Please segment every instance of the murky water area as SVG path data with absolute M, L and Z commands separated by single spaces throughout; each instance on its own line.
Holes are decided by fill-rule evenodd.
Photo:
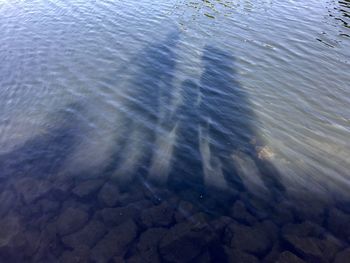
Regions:
M 255 262 L 350 262 L 350 0 L 292 1 L 256 0 L 202 0 L 118 1 L 70 0 L 0 0 L 0 262 Z

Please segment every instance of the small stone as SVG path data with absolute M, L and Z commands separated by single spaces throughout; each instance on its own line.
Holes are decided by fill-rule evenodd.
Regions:
M 350 248 L 348 248 L 338 253 L 335 258 L 334 263 L 348 263 L 350 259 Z
M 227 262 L 233 262 L 252 263 L 259 263 L 259 262 L 258 258 L 254 256 L 244 252 L 237 249 L 227 248 L 226 246 L 225 251 L 225 253 L 227 257 Z
M 190 217 L 199 211 L 189 202 L 185 201 L 181 201 L 178 206 L 177 210 L 175 214 L 175 218 L 177 222 L 180 222 Z
M 212 227 L 216 232 L 219 238 L 221 239 L 224 233 L 225 228 L 231 223 L 234 222 L 230 217 L 222 216 L 214 220 L 210 223 Z
M 151 263 L 156 262 L 160 262 L 160 260 L 158 252 L 158 245 L 162 237 L 166 234 L 167 230 L 164 228 L 151 228 L 141 234 L 140 239 L 137 245 L 137 248 L 139 252 L 140 257 L 143 259 L 143 262 Z
M 230 244 L 232 248 L 233 247 L 245 252 L 254 254 L 259 255 L 265 255 L 272 246 L 272 243 L 268 234 L 268 232 L 261 224 L 257 224 L 251 227 L 235 223 L 228 226 L 228 227 L 232 233 L 232 239 Z
M 323 255 L 323 251 L 321 249 L 321 247 L 322 241 L 319 239 L 311 237 L 306 237 L 288 236 L 288 235 L 284 237 L 287 243 L 299 254 L 303 256 L 303 258 L 313 261 L 322 262 L 328 262 L 324 259 Z
M 27 204 L 31 203 L 40 197 L 44 195 L 50 191 L 51 187 L 50 183 L 44 180 L 39 180 L 28 177 L 20 179 L 17 181 L 15 181 L 14 186 L 18 194 L 20 194 L 23 198 L 24 202 Z
M 100 240 L 106 232 L 104 225 L 100 222 L 96 220 L 93 220 L 88 223 L 84 228 L 77 232 L 62 238 L 62 242 L 69 247 L 74 248 L 78 248 L 82 245 L 83 245 L 90 248 L 96 244 L 98 240 Z
M 285 203 L 280 203 L 275 206 L 273 211 L 271 214 L 271 220 L 280 226 L 285 225 L 294 221 L 294 217 L 290 207 L 291 206 Z
M 335 235 L 340 238 L 345 239 L 350 237 L 350 215 L 345 213 L 338 209 L 334 208 L 331 208 L 329 212 L 327 223 L 329 230 Z
M 321 237 L 322 235 L 325 231 L 322 227 L 309 221 L 307 221 L 297 224 L 289 224 L 285 225 L 282 229 L 282 234 L 285 235 L 292 235 L 300 237 L 305 237 L 309 236 L 316 237 Z
M 0 248 L 7 245 L 12 239 L 20 230 L 20 224 L 19 220 L 16 216 L 10 215 L 7 216 L 7 217 L 0 219 Z
M 103 206 L 106 206 L 111 207 L 116 206 L 120 198 L 120 194 L 117 185 L 110 183 L 105 183 L 98 195 L 98 199 Z
M 16 205 L 16 196 L 14 192 L 10 190 L 5 190 L 0 193 L 0 217 L 2 217 L 8 213 L 8 211 Z
M 252 225 L 258 221 L 246 210 L 246 209 L 243 202 L 239 200 L 235 202 L 235 203 L 231 210 L 230 214 L 232 217 L 233 218 L 239 222 L 245 224 Z
M 111 208 L 107 208 L 103 209 L 97 213 L 101 216 L 101 217 L 104 223 L 109 226 L 113 226 L 118 225 L 131 219 L 135 219 L 139 212 L 140 211 L 133 206 L 134 205 L 130 205 L 126 207 Z
M 173 219 L 174 208 L 169 205 L 165 202 L 162 203 L 162 204 L 155 206 L 145 210 L 141 213 L 141 221 L 145 226 L 150 227 L 168 226 L 172 223 Z
M 104 181 L 100 179 L 95 179 L 93 180 L 89 180 L 79 183 L 72 191 L 73 193 L 79 197 L 84 198 L 96 192 L 102 185 Z
M 84 226 L 88 219 L 88 215 L 85 211 L 75 208 L 66 208 L 58 218 L 57 223 L 57 227 L 58 233 L 62 236 L 71 234 L 82 228 Z
M 89 257 L 90 253 L 89 251 L 89 247 L 84 246 L 80 246 L 78 247 L 72 251 L 67 250 L 64 252 L 63 253 L 61 259 L 60 257 L 60 262 L 69 263 L 84 263 L 89 261 Z
M 96 262 L 107 262 L 115 256 L 123 256 L 127 252 L 128 246 L 137 236 L 137 227 L 135 223 L 131 220 L 130 220 L 116 227 L 111 229 L 97 244 L 91 251 L 92 259 Z
M 54 201 L 46 199 L 43 199 L 38 201 L 41 208 L 42 212 L 46 213 L 57 212 L 59 211 L 60 206 L 59 202 Z
M 288 251 L 283 251 L 279 256 L 278 261 L 277 259 L 276 263 L 305 263 L 305 261 L 304 261 L 294 254 Z
M 210 247 L 210 246 L 217 237 L 215 233 L 208 224 L 203 222 L 202 216 L 198 215 L 191 218 L 194 219 L 187 222 L 180 223 L 169 229 L 166 234 L 161 240 L 159 246 L 159 250 L 161 255 L 164 260 L 171 262 L 191 262 L 197 257 L 204 251 Z

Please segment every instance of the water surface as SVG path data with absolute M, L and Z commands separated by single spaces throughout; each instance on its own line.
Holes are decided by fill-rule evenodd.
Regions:
M 350 238 L 350 208 L 350 29 L 350 7 L 348 1 L 221 1 L 74 1 L 60 0 L 24 1 L 2 0 L 0 4 L 0 166 L 0 260 L 6 262 L 70 262 L 76 259 L 80 262 L 146 262 L 246 262 L 287 262 L 295 257 L 308 262 L 339 262 L 347 256 Z M 174 251 L 190 248 L 180 255 Z

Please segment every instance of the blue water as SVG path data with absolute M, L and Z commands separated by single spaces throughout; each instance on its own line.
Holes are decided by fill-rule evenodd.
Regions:
M 242 261 L 287 262 L 285 257 L 296 256 L 307 262 L 342 262 L 350 241 L 350 233 L 341 230 L 350 228 L 350 69 L 350 5 L 348 1 L 219 1 L 84 1 L 24 1 L 0 0 L 0 226 L 0 262 L 69 262 L 78 258 L 78 262 L 126 262 L 146 257 L 141 247 L 144 233 L 151 229 L 162 227 L 165 236 L 180 224 L 197 222 L 199 213 L 207 215 L 206 223 L 213 227 L 214 220 L 231 220 L 224 232 L 234 231 L 230 237 L 218 235 L 216 239 L 202 245 L 198 251 L 177 258 L 171 252 L 195 242 L 192 233 L 167 247 L 157 233 L 147 262 L 207 262 Z M 251 250 L 235 242 L 235 224 L 254 229 L 267 222 L 276 226 L 276 238 L 263 249 Z M 83 234 L 74 245 L 66 240 L 90 224 L 101 231 L 100 235 L 85 243 Z M 123 220 L 110 224 L 104 215 L 108 210 L 126 208 L 137 209 Z M 108 238 L 117 227 L 130 221 L 137 226 L 134 234 L 121 232 L 127 242 Z M 321 228 L 317 233 L 305 230 L 293 232 L 299 242 L 286 237 L 291 225 L 311 223 Z M 144 213 L 158 214 L 152 208 L 164 205 L 170 210 L 170 219 L 164 214 L 145 224 Z M 181 201 L 194 207 L 196 212 L 183 210 Z M 108 252 L 108 244 L 115 242 L 117 249 Z M 312 252 L 302 250 L 312 243 Z M 87 227 L 86 233 L 96 233 Z

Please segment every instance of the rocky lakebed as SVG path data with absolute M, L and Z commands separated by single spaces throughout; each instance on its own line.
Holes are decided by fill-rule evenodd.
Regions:
M 350 261 L 350 208 L 343 203 L 339 205 L 331 204 L 307 195 L 292 199 L 281 198 L 277 201 L 266 200 L 247 192 L 231 192 L 223 207 L 216 197 L 221 194 L 208 191 L 202 194 L 194 191 L 172 191 L 165 188 L 152 186 L 148 184 L 136 183 L 126 191 L 122 191 L 114 181 L 103 179 L 74 180 L 60 176 L 58 180 L 43 180 L 22 176 L 1 185 L 0 204 L 0 262 L 7 262 L 160 262 L 277 262 L 281 263 L 324 262 L 345 263 Z

